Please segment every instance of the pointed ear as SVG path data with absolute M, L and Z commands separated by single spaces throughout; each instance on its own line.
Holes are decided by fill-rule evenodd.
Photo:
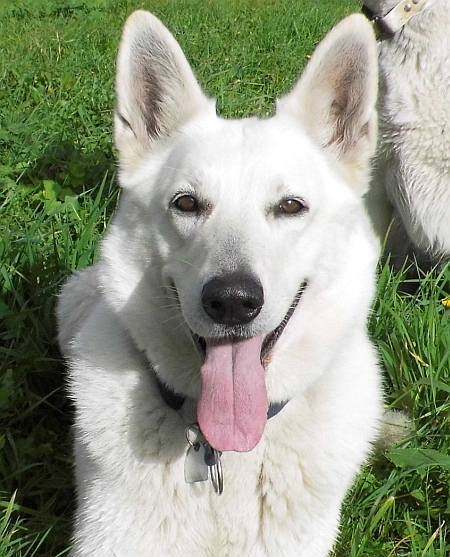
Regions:
M 316 143 L 327 151 L 342 169 L 350 184 L 361 194 L 367 190 L 370 170 L 370 159 L 376 149 L 377 125 L 376 105 L 378 86 L 377 46 L 372 26 L 364 16 L 355 14 L 339 23 L 318 46 L 301 78 L 290 93 L 278 101 L 277 114 L 288 113 L 297 118 Z
M 131 164 L 145 152 L 149 150 L 160 137 L 166 137 L 201 110 L 213 108 L 213 104 L 203 93 L 178 43 L 164 25 L 149 12 L 138 10 L 129 17 L 124 29 L 118 56 L 116 85 L 117 99 L 117 108 L 115 116 L 115 141 L 119 152 L 122 165 Z

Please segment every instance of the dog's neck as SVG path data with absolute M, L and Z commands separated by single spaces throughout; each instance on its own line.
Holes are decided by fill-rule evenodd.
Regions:
M 400 0 L 394 7 L 385 13 L 378 12 L 377 8 L 372 7 L 370 2 L 366 2 L 363 6 L 362 11 L 374 24 L 377 30 L 378 34 L 380 40 L 390 39 L 398 33 L 412 24 L 416 24 L 423 16 L 424 12 L 429 14 L 434 4 L 439 3 L 434 0 Z M 443 14 L 445 17 L 446 10 L 444 5 Z

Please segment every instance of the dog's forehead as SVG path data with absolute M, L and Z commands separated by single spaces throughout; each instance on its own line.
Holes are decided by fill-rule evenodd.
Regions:
M 193 125 L 184 130 L 183 137 L 175 151 L 175 156 L 183 159 L 183 164 L 189 172 L 198 172 L 209 177 L 237 182 L 254 179 L 262 181 L 268 184 L 302 175 L 307 179 L 312 180 L 322 175 L 324 160 L 319 151 L 309 139 L 301 128 L 279 118 L 274 117 L 267 119 L 252 118 L 237 120 L 216 119 L 212 122 L 201 122 Z
M 203 155 L 216 158 L 225 157 L 232 157 L 236 160 L 236 155 L 241 154 L 248 159 L 262 154 L 266 159 L 268 155 L 270 161 L 288 157 L 290 152 L 297 152 L 299 162 L 302 157 L 302 150 L 311 149 L 311 144 L 303 130 L 299 126 L 287 125 L 281 118 L 273 117 L 268 119 L 248 118 L 236 120 L 217 118 L 211 121 L 202 121 L 200 125 L 193 125 L 185 130 L 186 138 L 193 148 Z M 309 157 L 305 154 L 304 160 Z

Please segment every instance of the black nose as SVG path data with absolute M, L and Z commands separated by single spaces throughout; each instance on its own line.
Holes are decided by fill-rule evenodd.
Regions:
M 253 320 L 260 312 L 264 302 L 264 296 L 262 287 L 259 281 L 250 275 L 238 272 L 213 278 L 204 285 L 202 293 L 202 304 L 205 311 L 211 319 L 217 323 L 228 325 L 241 325 L 246 324 Z

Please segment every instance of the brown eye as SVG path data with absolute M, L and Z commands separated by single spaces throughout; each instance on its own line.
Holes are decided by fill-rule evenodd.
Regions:
M 178 197 L 173 201 L 173 206 L 180 211 L 185 213 L 196 212 L 198 211 L 198 201 L 194 196 L 190 195 L 182 195 Z
M 300 200 L 295 198 L 285 198 L 280 202 L 278 206 L 278 210 L 279 214 L 284 215 L 289 215 L 287 216 L 296 215 L 304 212 L 307 210 L 307 206 Z

